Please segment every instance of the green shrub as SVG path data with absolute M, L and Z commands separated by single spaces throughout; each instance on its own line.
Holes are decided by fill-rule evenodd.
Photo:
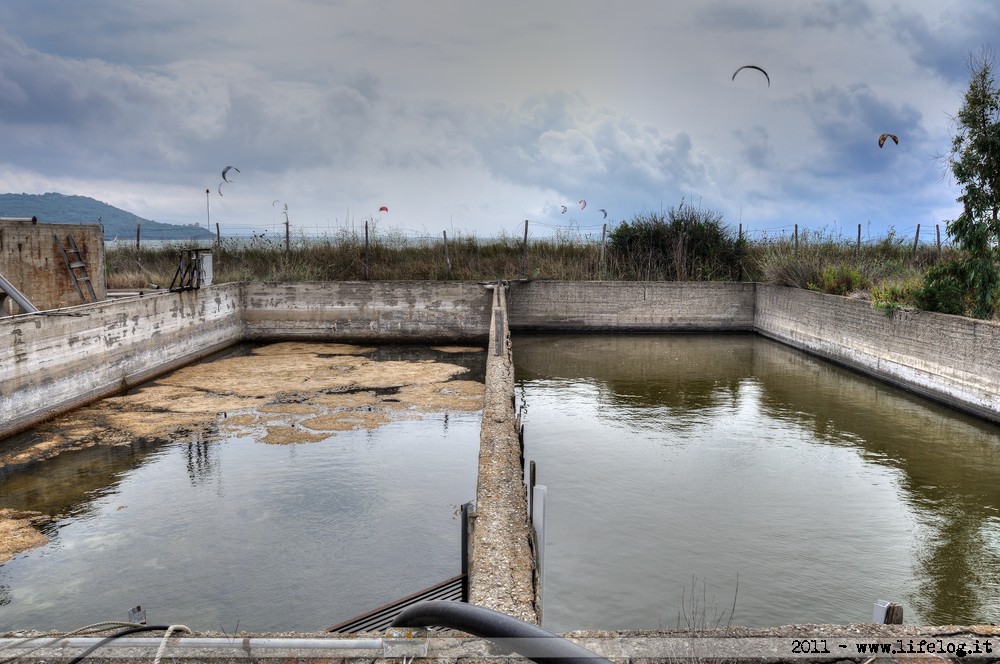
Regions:
M 870 281 L 862 275 L 860 269 L 851 265 L 839 264 L 824 267 L 820 276 L 819 284 L 809 284 L 810 289 L 830 294 L 845 295 L 869 288 Z
M 971 307 L 971 299 L 972 295 L 963 263 L 957 259 L 940 263 L 931 267 L 925 274 L 922 286 L 917 292 L 915 298 L 917 307 L 924 310 L 957 315 L 964 315 Z
M 914 307 L 916 303 L 916 293 L 920 288 L 923 280 L 918 276 L 892 281 L 884 281 L 877 285 L 871 286 L 870 291 L 872 308 L 881 310 L 891 317 L 897 310 L 907 307 Z
M 742 261 L 745 243 L 723 224 L 721 213 L 682 206 L 671 208 L 665 217 L 662 213 L 647 213 L 620 224 L 609 236 L 609 249 L 618 270 L 625 278 L 681 280 L 737 280 L 741 279 Z

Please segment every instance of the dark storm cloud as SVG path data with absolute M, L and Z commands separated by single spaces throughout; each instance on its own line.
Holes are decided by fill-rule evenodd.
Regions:
M 121 103 L 118 96 L 122 91 L 120 87 L 97 86 L 97 82 L 108 82 L 107 72 L 101 65 L 61 60 L 29 48 L 20 40 L 0 30 L 0 122 L 14 126 L 60 125 L 70 127 L 86 127 L 113 116 Z
M 888 161 L 877 157 L 880 153 L 898 147 L 890 142 L 883 148 L 878 148 L 877 139 L 883 133 L 893 133 L 910 146 L 922 144 L 927 135 L 921 125 L 922 117 L 916 109 L 906 104 L 898 104 L 878 97 L 867 84 L 856 84 L 847 88 L 831 87 L 813 91 L 802 103 L 813 123 L 814 135 L 803 141 L 803 151 L 818 155 L 807 170 L 814 174 L 828 176 L 838 174 L 847 178 L 857 174 L 873 173 L 886 170 Z
M 146 216 L 200 221 L 204 199 L 177 214 L 179 193 L 216 186 L 222 165 L 240 166 L 240 195 L 224 198 L 228 217 L 270 218 L 274 197 L 291 202 L 298 218 L 317 224 L 348 204 L 375 208 L 391 198 L 396 221 L 407 204 L 429 219 L 440 218 L 442 209 L 470 210 L 469 225 L 496 228 L 499 205 L 506 220 L 547 214 L 553 224 L 564 220 L 556 205 L 588 198 L 587 212 L 608 206 L 618 218 L 693 194 L 736 215 L 744 201 L 766 201 L 752 215 L 773 225 L 799 214 L 831 215 L 874 181 L 892 179 L 909 200 L 954 200 L 925 169 L 925 155 L 947 150 L 947 115 L 956 113 L 967 78 L 965 57 L 999 30 L 995 0 L 915 0 L 894 7 L 871 0 L 817 0 L 806 3 L 716 0 L 636 0 L 614 6 L 595 0 L 516 0 L 502 5 L 433 0 L 430 5 L 389 0 L 307 0 L 125 1 L 10 0 L 0 3 L 0 183 L 9 188 L 33 187 L 143 203 Z M 738 65 L 765 65 L 772 77 L 771 89 L 754 77 L 729 79 Z M 902 145 L 878 151 L 877 136 L 886 130 L 899 134 Z
M 930 19 L 925 15 L 902 7 L 892 22 L 889 36 L 900 41 L 909 49 L 914 61 L 952 83 L 963 84 L 968 81 L 969 74 L 966 66 L 969 54 L 992 42 L 995 47 L 1000 39 L 1000 4 L 992 0 L 963 2 L 961 13 L 948 13 L 938 19 Z

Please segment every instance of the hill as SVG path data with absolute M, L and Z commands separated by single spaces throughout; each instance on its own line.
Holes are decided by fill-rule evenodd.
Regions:
M 134 238 L 137 226 L 141 226 L 141 235 L 144 240 L 177 240 L 214 238 L 214 234 L 204 228 L 194 225 L 182 225 L 159 222 L 146 219 L 89 197 L 54 193 L 36 194 L 0 194 L 0 217 L 36 217 L 40 223 L 99 223 L 103 225 L 105 240 Z

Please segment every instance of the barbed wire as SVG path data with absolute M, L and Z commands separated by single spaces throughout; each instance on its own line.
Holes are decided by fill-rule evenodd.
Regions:
M 119 244 L 151 242 L 233 240 L 257 238 L 284 241 L 287 234 L 283 224 L 217 224 L 216 230 L 201 227 L 153 228 L 139 228 L 137 233 L 105 234 L 106 243 Z M 521 239 L 525 229 L 523 222 L 498 227 L 494 233 L 450 228 L 435 232 L 428 230 L 384 225 L 376 221 L 368 225 L 369 236 L 424 244 L 442 241 L 447 233 L 449 241 L 467 241 L 471 239 L 483 241 Z M 842 233 L 842 227 L 832 231 L 829 226 L 813 229 L 794 224 L 759 228 L 728 228 L 729 232 L 751 242 L 762 243 L 794 241 L 797 233 L 799 242 L 806 243 L 858 244 L 858 233 Z M 600 243 L 602 235 L 608 240 L 621 222 L 582 226 L 572 221 L 564 225 L 528 220 L 528 241 Z M 938 224 L 927 226 L 920 224 L 897 229 L 893 227 L 882 233 L 874 234 L 861 226 L 860 245 L 884 243 L 930 245 L 950 246 L 950 240 Z M 288 230 L 289 241 L 364 238 L 365 224 L 348 223 L 329 226 L 292 224 Z

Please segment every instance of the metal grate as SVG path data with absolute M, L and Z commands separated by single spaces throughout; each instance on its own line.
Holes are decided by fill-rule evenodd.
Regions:
M 442 600 L 463 601 L 467 579 L 467 575 L 461 574 L 418 592 L 326 629 L 327 632 L 348 633 L 382 631 L 388 628 L 397 615 L 410 606 L 428 600 Z

